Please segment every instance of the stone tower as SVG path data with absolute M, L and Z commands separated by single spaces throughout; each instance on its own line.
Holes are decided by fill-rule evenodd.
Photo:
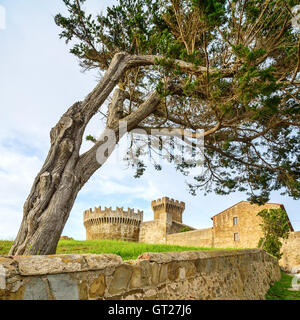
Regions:
M 112 210 L 112 208 L 105 208 L 102 211 L 100 207 L 93 210 L 91 209 L 84 211 L 84 225 L 86 229 L 86 240 L 96 240 L 107 239 L 118 240 L 133 241 L 137 242 L 139 238 L 140 225 L 143 220 L 143 211 L 138 210 L 137 212 L 130 208 L 126 211 L 122 208 L 116 208 L 116 210 Z
M 185 209 L 185 204 L 184 202 L 180 202 L 177 200 L 171 199 L 167 197 L 162 197 L 164 198 L 152 201 L 151 205 L 152 209 L 154 212 L 154 220 L 162 220 L 172 224 L 172 221 L 180 223 L 182 223 L 182 214 Z

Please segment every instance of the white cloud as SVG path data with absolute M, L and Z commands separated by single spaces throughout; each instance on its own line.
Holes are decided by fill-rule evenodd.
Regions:
M 29 192 L 34 178 L 41 166 L 41 160 L 36 156 L 27 156 L 10 149 L 4 147 L 0 144 L 0 155 L 1 153 L 0 162 L 0 239 L 11 239 L 15 237 L 22 219 L 23 211 L 23 204 L 27 195 Z
M 12 150 L 5 149 L 4 147 L 0 145 L 0 152 L 1 156 L 0 161 L 0 195 L 1 193 L 0 203 L 1 205 L 6 204 L 4 205 L 19 206 L 24 200 L 24 194 L 28 193 L 31 187 L 34 178 L 41 166 L 41 160 L 36 156 L 29 156 L 23 155 Z
M 22 211 L 16 210 L 13 209 L 3 205 L 1 205 L 0 222 L 1 220 L 0 227 L 0 240 L 13 240 L 16 236 L 19 227 L 22 219 Z

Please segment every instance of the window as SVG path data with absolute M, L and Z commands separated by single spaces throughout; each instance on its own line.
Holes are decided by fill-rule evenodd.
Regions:
M 234 217 L 233 220 L 233 225 L 237 225 L 238 223 L 238 217 Z
M 238 233 L 234 233 L 234 241 L 239 241 L 239 234 Z

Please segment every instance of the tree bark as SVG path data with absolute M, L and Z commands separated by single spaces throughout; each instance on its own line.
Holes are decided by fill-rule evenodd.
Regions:
M 85 126 L 83 116 L 80 111 L 82 103 L 78 102 L 73 105 L 62 117 L 56 126 L 50 132 L 51 144 L 49 152 L 45 162 L 41 170 L 35 179 L 30 193 L 24 205 L 23 212 L 23 219 L 16 239 L 10 251 L 9 255 L 36 254 L 48 254 L 55 253 L 57 243 L 75 199 L 80 183 L 79 178 L 74 175 L 74 169 L 79 157 L 79 151 Z
M 50 133 L 51 143 L 49 153 L 41 170 L 35 179 L 32 188 L 23 208 L 23 219 L 16 239 L 9 253 L 11 255 L 42 255 L 55 254 L 58 242 L 79 191 L 97 169 L 101 167 L 96 158 L 97 149 L 105 142 L 106 129 L 100 138 L 89 151 L 81 155 L 79 153 L 85 128 L 90 120 L 95 114 L 110 94 L 126 70 L 140 64 L 140 61 L 124 53 L 119 53 L 114 57 L 108 70 L 94 90 L 88 95 L 84 101 L 75 103 L 62 117 Z M 160 102 L 160 97 L 154 91 L 145 102 L 134 112 L 122 120 L 127 122 L 128 130 L 132 130 L 143 120 L 155 111 Z M 125 98 L 121 90 L 116 89 L 109 109 L 109 117 L 106 128 L 114 131 L 117 143 L 125 132 L 119 134 L 119 122 L 121 114 L 120 109 Z

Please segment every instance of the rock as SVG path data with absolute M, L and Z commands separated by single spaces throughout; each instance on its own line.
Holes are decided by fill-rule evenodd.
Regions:
M 19 271 L 20 275 L 35 275 L 58 274 L 71 272 L 75 272 L 95 270 L 100 270 L 107 267 L 112 266 L 119 266 L 122 262 L 122 258 L 116 255 L 112 254 L 104 254 L 98 255 L 92 254 L 82 255 L 79 254 L 75 255 L 60 255 L 38 256 L 17 256 L 13 259 L 18 263 L 19 267 Z
M 20 275 L 36 275 L 55 274 L 59 273 L 80 271 L 82 263 L 81 262 L 81 257 L 76 255 L 58 256 L 52 255 L 54 256 L 18 256 L 14 258 L 18 263 Z
M 150 289 L 146 291 L 144 295 L 144 299 L 147 300 L 155 300 L 157 295 L 157 291 L 154 289 Z
M 159 273 L 160 269 L 158 264 L 156 263 L 151 263 L 152 271 L 152 283 L 153 285 L 157 285 L 159 282 Z
M 149 286 L 151 283 L 151 275 L 152 277 L 151 270 L 151 266 L 149 262 L 145 260 L 142 260 L 133 265 L 133 271 L 130 283 L 130 288 L 139 288 Z
M 109 287 L 109 293 L 112 294 L 117 294 L 121 293 L 126 290 L 130 281 L 133 270 L 132 266 L 126 265 L 122 265 L 116 269 L 113 275 L 113 279 L 112 280 Z
M 39 278 L 34 278 L 29 282 L 25 285 L 25 286 L 24 300 L 48 300 L 48 297 L 46 285 L 44 281 Z
M 51 275 L 47 276 L 47 278 L 49 282 L 50 289 L 53 296 L 56 300 L 79 300 L 79 294 L 77 280 L 73 279 L 70 275 L 64 274 L 60 274 L 56 275 Z
M 89 288 L 89 297 L 92 298 L 96 298 L 103 297 L 105 291 L 106 285 L 105 281 L 105 277 L 102 273 L 98 278 L 93 281 Z
M 162 264 L 164 265 L 161 265 L 159 276 L 159 283 L 163 283 L 167 281 L 168 277 L 168 266 L 166 264 Z
M 79 298 L 81 300 L 87 300 L 89 299 L 88 294 L 88 290 L 87 281 L 83 280 L 79 280 L 78 282 Z
M 85 259 L 87 263 L 88 267 L 87 269 L 90 270 L 100 270 L 106 268 L 112 267 L 116 267 L 122 264 L 123 261 L 121 257 L 117 255 L 113 254 L 103 254 L 99 255 L 93 254 L 89 254 L 91 255 L 85 255 Z

